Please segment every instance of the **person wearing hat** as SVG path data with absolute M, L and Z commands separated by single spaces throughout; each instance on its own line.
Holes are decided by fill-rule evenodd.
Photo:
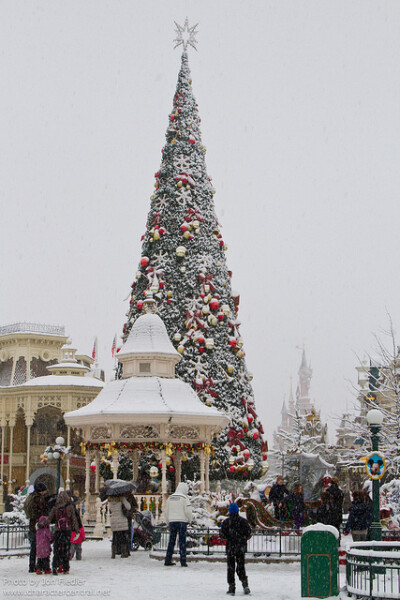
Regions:
M 47 487 L 43 482 L 36 482 L 33 487 L 33 492 L 29 495 L 25 501 L 26 508 L 25 511 L 29 519 L 29 525 L 28 536 L 30 543 L 29 568 L 29 572 L 32 573 L 36 572 L 36 527 L 40 517 L 48 515 L 48 509 Z
M 247 541 L 251 536 L 251 528 L 248 522 L 245 518 L 239 516 L 239 506 L 235 503 L 229 504 L 229 517 L 222 522 L 220 537 L 226 540 L 227 566 L 227 579 L 229 588 L 226 594 L 235 595 L 235 568 L 240 581 L 242 582 L 243 588 L 245 594 L 250 594 L 250 590 L 248 586 L 248 580 L 245 569 L 245 554 L 247 551 Z

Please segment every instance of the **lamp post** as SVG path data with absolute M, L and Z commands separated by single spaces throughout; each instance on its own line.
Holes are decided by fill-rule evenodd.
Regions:
M 55 459 L 57 462 L 57 470 L 56 489 L 56 493 L 58 493 L 60 487 L 61 471 L 61 460 L 70 453 L 71 447 L 64 447 L 65 440 L 62 436 L 56 438 L 54 447 L 47 447 L 42 457 L 46 460 L 50 460 Z
M 380 479 L 373 479 L 372 482 L 373 489 L 372 508 L 371 540 L 376 541 L 381 541 L 382 535 L 382 530 L 380 520 Z M 367 413 L 366 417 L 371 433 L 372 450 L 377 452 L 379 448 L 379 432 L 381 428 L 383 420 L 383 413 L 377 409 L 372 409 Z

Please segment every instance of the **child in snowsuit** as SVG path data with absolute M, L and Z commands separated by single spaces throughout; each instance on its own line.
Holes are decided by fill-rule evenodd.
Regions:
M 221 528 L 221 538 L 226 539 L 227 567 L 227 579 L 229 588 L 226 594 L 235 595 L 235 565 L 238 577 L 242 583 L 245 594 L 250 594 L 245 568 L 245 554 L 247 550 L 247 541 L 251 536 L 251 529 L 247 520 L 239 516 L 239 507 L 235 502 L 229 505 L 229 517 L 223 521 Z
M 69 495 L 64 490 L 59 492 L 54 505 L 49 515 L 48 520 L 55 523 L 55 532 L 54 549 L 52 569 L 53 575 L 57 575 L 57 573 L 69 573 L 70 544 L 71 540 L 71 532 L 74 531 L 77 537 L 79 534 L 79 524 L 76 517 L 75 508 Z
M 49 574 L 51 573 L 50 566 L 51 542 L 52 544 L 54 537 L 50 530 L 47 517 L 45 516 L 41 516 L 38 522 L 36 534 L 36 557 L 37 561 L 36 568 L 36 574 L 43 574 L 41 573 Z

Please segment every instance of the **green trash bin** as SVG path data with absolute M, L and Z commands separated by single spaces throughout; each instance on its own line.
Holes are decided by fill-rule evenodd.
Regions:
M 339 560 L 338 541 L 335 528 L 329 526 L 316 524 L 308 527 L 304 529 L 301 542 L 301 597 L 308 597 L 325 598 L 339 595 Z

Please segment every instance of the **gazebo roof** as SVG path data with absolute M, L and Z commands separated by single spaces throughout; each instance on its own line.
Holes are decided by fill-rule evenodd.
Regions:
M 144 420 L 149 423 L 178 422 L 209 424 L 223 427 L 227 425 L 229 421 L 228 417 L 212 407 L 208 407 L 202 403 L 190 385 L 178 379 L 154 377 L 132 377 L 125 379 L 116 380 L 107 384 L 95 399 L 89 404 L 73 412 L 66 413 L 64 417 L 67 424 L 74 426 L 103 422 L 112 423 L 132 422 L 132 416 L 135 421 Z
M 141 316 L 136 320 L 125 343 L 117 355 L 118 358 L 128 355 L 137 354 L 160 354 L 169 355 L 180 360 L 181 356 L 175 349 L 169 338 L 165 325 L 160 317 L 157 314 L 149 313 Z

